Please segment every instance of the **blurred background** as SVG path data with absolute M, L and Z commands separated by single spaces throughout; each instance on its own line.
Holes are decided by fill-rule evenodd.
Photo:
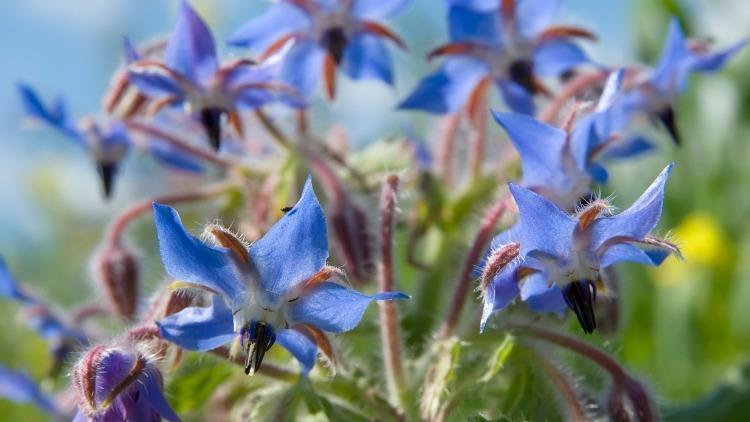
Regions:
M 615 166 L 607 191 L 616 193 L 615 204 L 628 205 L 669 160 L 678 164 L 668 186 L 663 224 L 681 244 L 686 262 L 671 260 L 656 270 L 626 267 L 622 273 L 622 334 L 613 340 L 595 339 L 649 384 L 670 418 L 750 415 L 750 320 L 750 164 L 750 81 L 747 76 L 750 54 L 745 50 L 720 74 L 693 78 L 689 92 L 677 104 L 677 123 L 683 135 L 683 147 L 675 147 L 658 131 L 659 149 L 646 157 Z M 74 118 L 97 112 L 112 73 L 120 63 L 123 34 L 140 43 L 170 31 L 177 9 L 177 0 L 29 0 L 4 4 L 0 18 L 0 176 L 0 254 L 17 277 L 63 308 L 95 300 L 88 263 L 108 222 L 132 200 L 162 192 L 188 177 L 170 175 L 145 156 L 130 156 L 122 170 L 114 198 L 109 202 L 102 201 L 95 171 L 87 156 L 73 143 L 47 129 L 31 130 L 24 121 L 15 83 L 22 81 L 36 87 L 45 99 L 63 95 Z M 594 60 L 612 66 L 629 63 L 653 63 L 660 52 L 669 16 L 679 15 L 688 35 L 713 38 L 720 47 L 748 35 L 750 6 L 745 0 L 689 1 L 668 0 L 606 1 L 567 0 L 561 21 L 575 23 L 599 34 L 599 41 L 587 49 Z M 431 67 L 424 59 L 425 53 L 445 40 L 444 7 L 438 0 L 416 0 L 392 26 L 409 45 L 409 53 L 395 52 L 397 81 L 395 90 L 374 82 L 352 83 L 341 77 L 341 95 L 333 105 L 313 108 L 313 127 L 325 128 L 332 120 L 344 124 L 354 145 L 364 145 L 377 138 L 397 133 L 408 123 L 420 131 L 432 121 L 429 116 L 394 112 L 394 106 Z M 0 302 L 0 362 L 12 368 L 25 368 L 38 380 L 48 369 L 46 348 L 36 334 L 16 322 L 17 305 Z M 228 33 L 267 6 L 265 2 L 241 0 L 191 1 L 208 22 L 225 54 L 240 55 L 221 46 Z M 136 225 L 132 239 L 144 259 L 143 279 L 146 293 L 162 278 L 151 227 L 144 222 Z M 0 400 L 0 413 L 6 421 L 42 417 L 41 413 Z

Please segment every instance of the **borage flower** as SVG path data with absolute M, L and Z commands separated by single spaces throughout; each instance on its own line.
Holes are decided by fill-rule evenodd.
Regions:
M 121 162 L 135 143 L 124 122 L 117 119 L 111 119 L 100 122 L 91 117 L 81 118 L 77 123 L 69 117 L 63 99 L 57 98 L 50 106 L 46 106 L 38 95 L 29 85 L 19 84 L 18 88 L 26 114 L 34 120 L 50 126 L 63 135 L 72 140 L 86 151 L 95 163 L 101 180 L 105 197 L 109 198 L 112 194 L 114 181 Z M 144 142 L 150 154 L 162 164 L 171 169 L 193 173 L 202 172 L 202 166 L 191 157 L 174 148 L 170 144 L 158 139 L 149 139 Z
M 689 76 L 694 72 L 710 72 L 720 70 L 728 60 L 747 44 L 746 38 L 723 50 L 715 52 L 709 52 L 706 42 L 691 42 L 686 39 L 675 17 L 670 22 L 667 36 L 659 62 L 653 70 L 644 73 L 635 82 L 623 100 L 623 104 L 626 112 L 639 112 L 662 122 L 675 142 L 679 144 L 680 138 L 675 121 L 674 110 L 674 103 L 678 96 L 686 90 Z
M 163 379 L 156 360 L 151 353 L 137 344 L 124 343 L 112 345 L 100 345 L 90 349 L 71 371 L 71 384 L 73 388 L 78 410 L 73 422 L 93 421 L 97 422 L 130 420 L 137 421 L 150 421 L 157 422 L 163 419 L 174 422 L 180 420 L 163 396 Z
M 283 48 L 290 40 L 294 42 L 284 56 L 281 79 L 295 87 L 306 97 L 317 88 L 322 74 L 328 96 L 334 98 L 336 69 L 339 65 L 351 79 L 375 78 L 389 84 L 393 82 L 391 57 L 383 40 L 390 40 L 403 49 L 404 44 L 396 35 L 377 21 L 398 15 L 410 0 L 282 0 L 275 4 L 264 14 L 250 21 L 236 31 L 228 40 L 231 45 L 256 49 L 263 52 L 262 57 L 268 57 Z
M 449 0 L 448 8 L 451 42 L 434 50 L 428 57 L 446 56 L 445 61 L 437 72 L 425 78 L 409 96 L 399 106 L 403 109 L 417 109 L 435 113 L 451 113 L 457 111 L 466 104 L 475 108 L 485 107 L 471 102 L 484 98 L 485 92 L 494 82 L 508 107 L 515 112 L 526 114 L 534 114 L 533 95 L 537 93 L 549 93 L 539 78 L 558 76 L 588 61 L 584 53 L 571 39 L 577 37 L 594 38 L 593 34 L 580 28 L 569 26 L 549 26 L 560 2 L 556 0 L 538 0 L 478 2 L 473 0 Z
M 594 200 L 572 217 L 543 197 L 529 190 L 511 183 L 509 187 L 519 209 L 519 223 L 493 240 L 493 251 L 485 263 L 481 288 L 484 300 L 484 309 L 481 326 L 483 330 L 490 315 L 502 309 L 519 295 L 533 310 L 545 312 L 559 312 L 569 307 L 576 315 L 584 331 L 589 334 L 597 327 L 593 308 L 598 286 L 603 285 L 600 277 L 603 269 L 621 262 L 628 261 L 648 265 L 658 265 L 671 253 L 680 254 L 676 246 L 651 234 L 661 215 L 665 184 L 672 167 L 670 163 L 631 207 L 616 215 L 608 216 L 612 206 L 605 200 Z
M 207 25 L 185 0 L 182 0 L 178 20 L 166 44 L 164 62 L 148 59 L 136 61 L 129 66 L 129 81 L 152 100 L 148 110 L 151 115 L 168 106 L 181 106 L 201 122 L 212 146 L 217 150 L 220 146 L 222 125 L 225 115 L 239 135 L 243 135 L 243 127 L 238 112 L 240 108 L 253 109 L 275 100 L 283 101 L 292 106 L 299 107 L 305 104 L 292 88 L 273 82 L 279 66 L 273 61 L 260 66 L 249 60 L 235 60 L 221 65 L 217 56 L 214 38 Z
M 357 327 L 366 308 L 372 301 L 408 298 L 404 293 L 384 292 L 370 296 L 362 294 L 336 281 L 343 275 L 340 270 L 326 265 L 328 246 L 325 217 L 308 178 L 300 199 L 263 237 L 247 247 L 233 235 L 219 226 L 209 225 L 205 233 L 215 241 L 215 245 L 203 242 L 186 232 L 175 209 L 154 203 L 154 215 L 162 260 L 168 274 L 178 280 L 177 287 L 195 287 L 214 294 L 211 307 L 191 307 L 158 322 L 162 337 L 186 349 L 203 351 L 213 349 L 231 341 L 238 335 L 246 358 L 245 373 L 252 374 L 258 370 L 266 351 L 277 341 L 300 362 L 304 373 L 309 372 L 314 364 L 318 347 L 325 353 L 330 352 L 330 345 L 322 331 L 343 332 Z
M 585 199 L 591 197 L 592 182 L 605 182 L 608 174 L 601 161 L 607 158 L 622 158 L 642 151 L 644 147 L 640 138 L 621 139 L 619 134 L 624 128 L 619 108 L 612 107 L 620 95 L 623 71 L 615 71 L 610 74 L 604 92 L 592 111 L 574 122 L 576 111 L 570 117 L 570 121 L 558 128 L 521 114 L 492 112 L 495 119 L 505 130 L 520 156 L 523 170 L 521 185 L 543 196 L 565 210 L 572 210 Z

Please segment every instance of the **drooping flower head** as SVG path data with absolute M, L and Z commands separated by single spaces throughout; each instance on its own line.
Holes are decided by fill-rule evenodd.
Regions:
M 671 253 L 680 254 L 674 245 L 651 234 L 661 215 L 666 180 L 672 168 L 671 163 L 629 208 L 617 215 L 609 215 L 612 206 L 603 199 L 592 201 L 573 217 L 537 193 L 514 184 L 509 185 L 519 211 L 519 222 L 512 228 L 493 239 L 493 251 L 485 264 L 482 286 L 484 301 L 482 329 L 491 314 L 502 309 L 519 295 L 534 310 L 544 312 L 559 312 L 567 307 L 575 313 L 584 331 L 590 333 L 597 327 L 593 307 L 603 269 L 621 262 L 628 261 L 648 265 L 658 265 Z
M 410 0 L 283 0 L 276 3 L 262 15 L 250 21 L 236 31 L 229 39 L 229 43 L 236 46 L 247 47 L 263 52 L 262 56 L 267 57 L 285 47 L 288 42 L 294 41 L 283 59 L 281 78 L 307 96 L 317 88 L 322 75 L 329 98 L 335 95 L 335 73 L 338 66 L 352 79 L 374 78 L 392 85 L 393 79 L 391 58 L 384 40 L 391 41 L 403 48 L 403 41 L 378 21 L 397 15 L 408 4 Z
M 91 117 L 83 117 L 76 122 L 68 115 L 64 101 L 59 97 L 49 106 L 45 105 L 39 96 L 30 86 L 19 83 L 18 87 L 24 109 L 27 115 L 34 120 L 49 126 L 73 141 L 87 152 L 95 163 L 101 180 L 104 194 L 107 199 L 111 196 L 115 177 L 118 172 L 120 163 L 131 149 L 135 143 L 125 124 L 118 119 L 107 119 L 100 122 Z M 156 160 L 172 169 L 194 173 L 202 171 L 202 166 L 191 157 L 177 150 L 169 144 L 159 139 L 147 139 L 146 148 Z
M 46 412 L 52 414 L 59 414 L 59 410 L 51 397 L 41 391 L 38 384 L 25 373 L 13 371 L 1 365 L 0 366 L 0 398 L 4 398 L 17 403 L 29 403 Z
M 367 306 L 374 300 L 402 299 L 408 296 L 397 292 L 385 292 L 370 296 L 359 293 L 340 282 L 342 271 L 326 265 L 328 254 L 327 230 L 324 214 L 308 178 L 299 202 L 280 219 L 264 236 L 247 247 L 224 228 L 215 225 L 207 226 L 205 233 L 212 243 L 202 241 L 186 232 L 175 209 L 154 203 L 154 215 L 162 261 L 168 274 L 178 281 L 177 287 L 197 288 L 213 294 L 212 306 L 208 307 L 191 307 L 158 322 L 162 337 L 186 349 L 203 351 L 216 348 L 239 337 L 246 359 L 246 373 L 253 373 L 258 370 L 266 351 L 275 343 L 282 344 L 300 363 L 305 374 L 314 366 L 318 346 L 325 353 L 331 350 L 323 331 L 341 332 L 350 330 L 357 326 Z
M 705 43 L 698 42 L 692 43 L 686 39 L 677 19 L 673 18 L 670 22 L 666 40 L 660 59 L 655 68 L 642 74 L 635 82 L 623 100 L 624 106 L 627 112 L 639 112 L 662 122 L 675 142 L 679 143 L 679 135 L 675 121 L 674 110 L 674 100 L 687 89 L 688 78 L 692 72 L 712 72 L 720 69 L 738 52 L 748 43 L 746 38 L 725 49 L 714 52 L 710 51 Z
M 98 345 L 89 350 L 71 371 L 71 380 L 78 409 L 74 421 L 93 421 L 97 422 L 131 420 L 157 422 L 161 420 L 176 421 L 180 420 L 163 396 L 163 379 L 154 357 L 137 344 Z
M 241 136 L 243 131 L 240 117 L 237 113 L 239 108 L 254 109 L 278 98 L 293 106 L 302 106 L 302 101 L 292 89 L 274 82 L 278 67 L 277 63 L 258 65 L 248 60 L 234 60 L 221 65 L 217 54 L 214 38 L 207 25 L 185 0 L 181 0 L 181 5 L 178 20 L 166 44 L 164 61 L 148 59 L 134 61 L 129 67 L 129 81 L 151 99 L 152 103 L 148 110 L 152 115 L 167 106 L 182 107 L 202 124 L 213 147 L 219 149 L 223 122 L 225 117 Z
M 445 60 L 439 70 L 422 81 L 411 95 L 404 100 L 400 107 L 406 109 L 418 109 L 435 113 L 452 113 L 474 100 L 483 99 L 485 91 L 493 84 L 497 86 L 507 106 L 516 113 L 534 114 L 533 94 L 547 92 L 539 78 L 558 76 L 588 61 L 584 53 L 571 39 L 577 37 L 594 38 L 593 34 L 580 28 L 569 26 L 549 26 L 559 6 L 560 0 L 506 0 L 500 1 L 448 0 L 448 16 L 451 42 L 434 50 L 428 57 L 446 56 Z

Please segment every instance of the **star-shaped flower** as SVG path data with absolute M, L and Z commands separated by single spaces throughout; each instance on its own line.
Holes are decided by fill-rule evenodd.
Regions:
M 593 307 L 603 268 L 627 261 L 650 265 L 658 265 L 671 253 L 680 254 L 676 246 L 651 234 L 661 215 L 665 184 L 672 167 L 670 163 L 630 208 L 616 215 L 607 215 L 612 207 L 604 200 L 594 200 L 572 217 L 543 197 L 530 190 L 511 183 L 509 187 L 519 209 L 519 223 L 493 240 L 493 250 L 485 264 L 481 287 L 484 299 L 482 330 L 490 315 L 502 309 L 519 295 L 534 311 L 559 312 L 567 307 L 574 311 L 584 331 L 590 333 L 597 327 Z
M 250 21 L 236 31 L 229 39 L 229 43 L 236 46 L 249 47 L 263 52 L 262 56 L 267 57 L 280 50 L 292 39 L 293 43 L 284 56 L 281 79 L 298 89 L 303 95 L 308 96 L 317 88 L 322 75 L 330 99 L 335 95 L 335 71 L 338 66 L 352 79 L 374 78 L 392 85 L 393 79 L 391 57 L 383 40 L 390 40 L 404 49 L 404 43 L 392 32 L 377 21 L 395 16 L 408 4 L 410 0 L 282 0 L 275 4 L 262 15 Z
M 219 226 L 209 226 L 205 233 L 217 244 L 209 244 L 188 234 L 174 209 L 154 203 L 154 215 L 162 261 L 168 274 L 179 281 L 177 286 L 198 288 L 214 294 L 211 307 L 191 307 L 158 322 L 162 337 L 184 348 L 194 350 L 211 350 L 231 341 L 239 335 L 246 357 L 246 374 L 257 371 L 267 350 L 277 341 L 300 362 L 304 373 L 308 373 L 314 364 L 319 346 L 325 352 L 331 350 L 323 331 L 334 332 L 349 331 L 357 326 L 367 306 L 374 300 L 386 300 L 408 298 L 404 293 L 384 292 L 370 296 L 362 294 L 337 281 L 342 275 L 340 270 L 325 265 L 328 255 L 327 228 L 323 212 L 308 178 L 299 202 L 261 238 L 247 247 L 234 236 Z
M 164 61 L 148 59 L 134 61 L 129 67 L 129 81 L 152 100 L 149 111 L 152 115 L 167 106 L 182 106 L 204 126 L 210 142 L 215 149 L 219 149 L 224 116 L 228 119 L 237 132 L 242 136 L 243 130 L 238 112 L 240 108 L 253 109 L 275 100 L 280 100 L 297 107 L 304 105 L 302 100 L 293 89 L 275 82 L 279 64 L 272 61 L 260 66 L 249 60 L 236 60 L 221 64 L 217 55 L 214 38 L 207 25 L 185 0 L 181 0 L 181 5 L 178 20 L 167 42 Z
M 133 140 L 125 124 L 118 119 L 107 119 L 101 122 L 91 117 L 83 117 L 76 122 L 69 117 L 63 99 L 57 98 L 50 106 L 46 106 L 36 92 L 29 85 L 19 83 L 18 88 L 24 109 L 27 115 L 34 120 L 46 124 L 73 141 L 87 151 L 96 165 L 98 173 L 102 181 L 103 191 L 106 198 L 111 197 L 115 177 L 118 171 L 119 165 L 134 144 Z M 202 171 L 202 166 L 191 157 L 174 148 L 170 144 L 158 139 L 148 139 L 146 143 L 146 147 L 150 154 L 162 164 L 172 169 L 194 173 Z
M 451 42 L 434 50 L 428 57 L 447 56 L 439 70 L 422 81 L 410 96 L 401 103 L 400 108 L 422 110 L 435 113 L 451 113 L 457 111 L 466 104 L 484 96 L 484 91 L 492 84 L 496 85 L 507 106 L 517 113 L 534 114 L 533 94 L 546 91 L 539 77 L 557 76 L 589 61 L 584 53 L 571 39 L 575 37 L 594 38 L 593 34 L 580 28 L 569 26 L 550 26 L 558 5 L 559 0 L 507 0 L 499 1 L 449 0 L 448 5 L 448 16 L 450 28 Z
M 654 69 L 644 73 L 635 82 L 622 101 L 626 111 L 643 113 L 650 117 L 660 120 L 668 130 L 674 141 L 678 143 L 680 138 L 675 121 L 673 106 L 676 98 L 687 89 L 687 84 L 690 74 L 694 72 L 712 72 L 721 69 L 726 63 L 730 59 L 748 43 L 746 38 L 725 49 L 714 52 L 709 51 L 706 44 L 698 42 L 692 43 L 686 39 L 676 18 L 670 21 L 667 36 L 660 60 Z

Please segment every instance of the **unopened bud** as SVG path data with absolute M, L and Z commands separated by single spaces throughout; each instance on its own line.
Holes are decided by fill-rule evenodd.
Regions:
M 117 245 L 107 246 L 98 256 L 96 262 L 97 278 L 113 313 L 127 319 L 133 319 L 136 313 L 139 288 L 139 269 L 138 262 L 134 254 L 124 247 Z
M 336 251 L 344 265 L 347 275 L 356 282 L 364 282 L 373 274 L 374 268 L 371 237 L 368 228 L 368 221 L 365 212 L 357 205 L 343 197 L 332 202 L 329 214 L 334 236 L 338 244 Z
M 75 366 L 71 373 L 71 381 L 79 414 L 91 420 L 158 420 L 162 418 L 172 421 L 180 420 L 163 397 L 163 382 L 161 373 L 154 360 L 135 345 L 115 346 L 102 345 L 91 348 Z

